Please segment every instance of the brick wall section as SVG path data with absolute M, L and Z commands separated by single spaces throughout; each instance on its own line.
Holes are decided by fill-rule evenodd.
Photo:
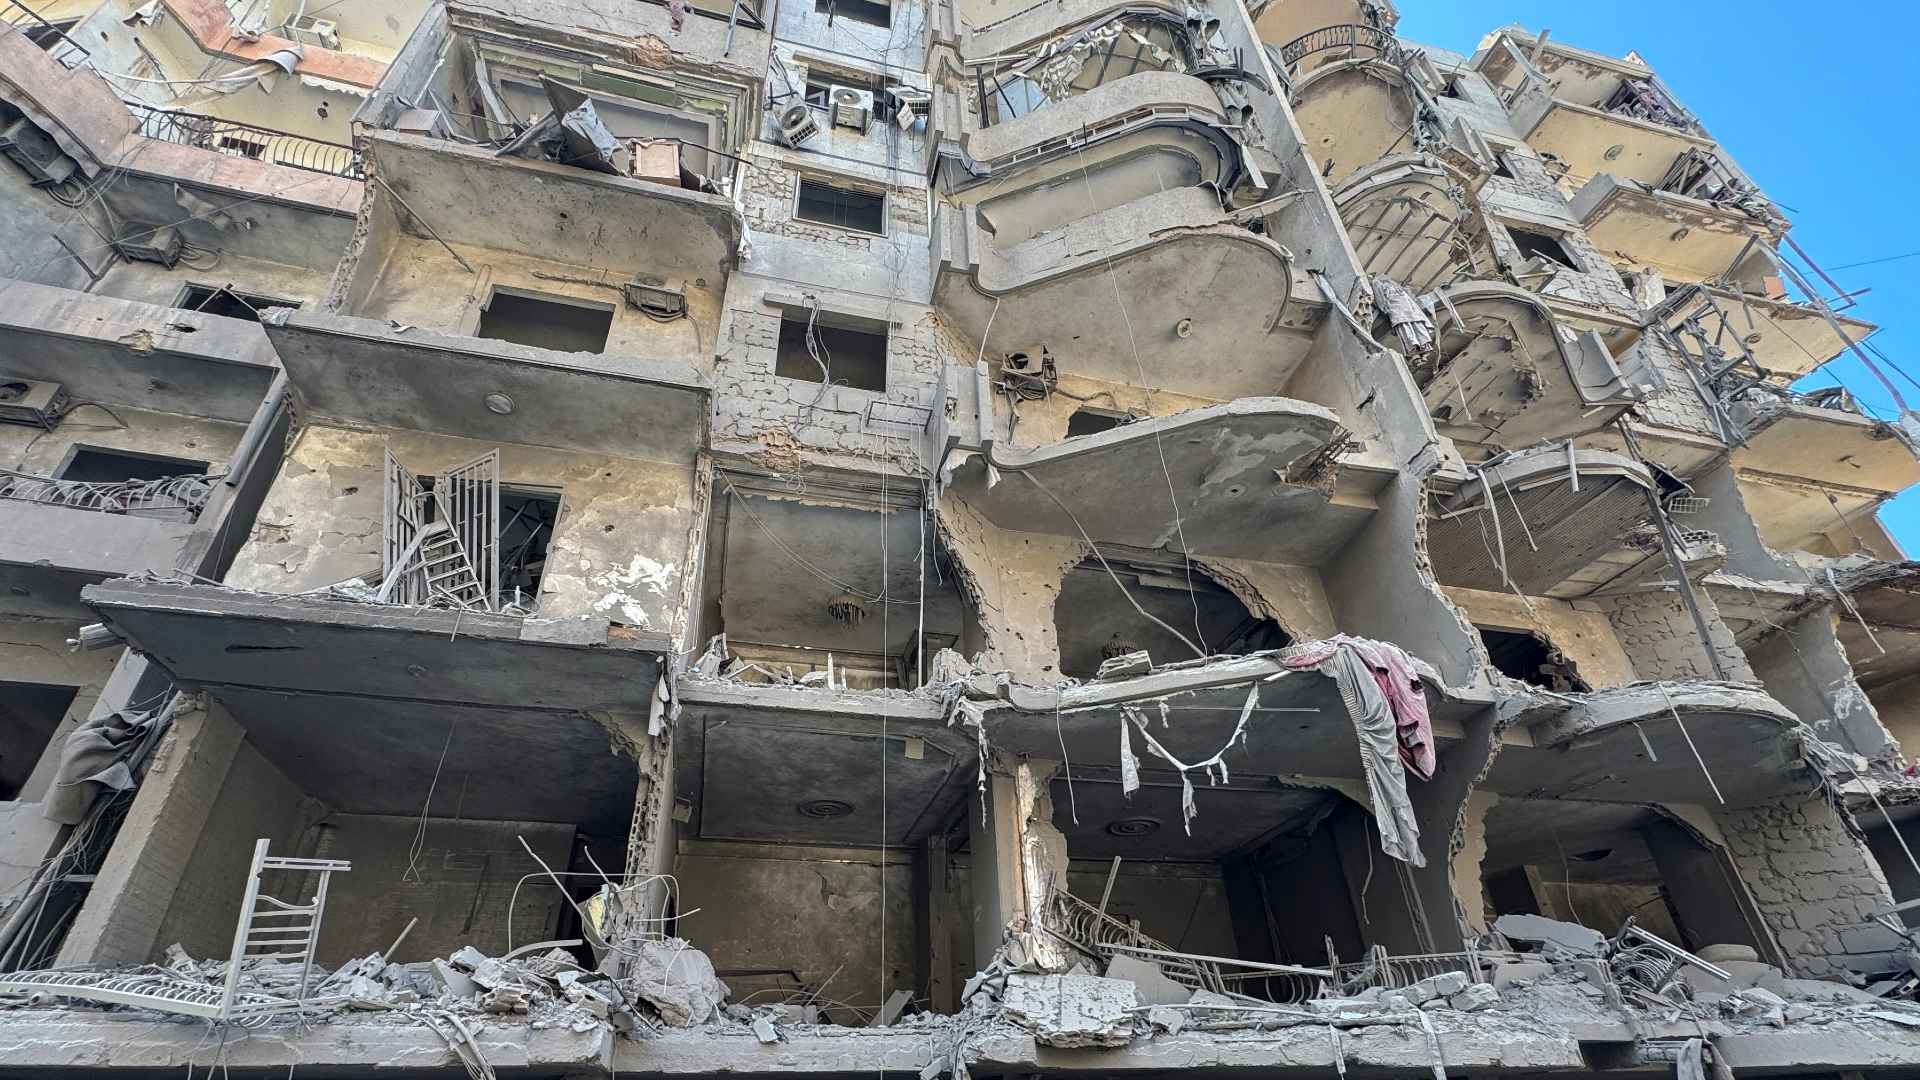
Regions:
M 1594 307 L 1637 320 L 1638 308 L 1611 263 L 1568 214 L 1566 198 L 1547 173 L 1540 159 L 1515 151 L 1504 156 L 1513 177 L 1490 177 L 1478 195 L 1490 216 L 1512 211 L 1523 216 L 1518 225 L 1529 228 L 1524 216 L 1553 221 L 1563 246 L 1579 265 L 1573 270 L 1561 271 L 1543 284 L 1529 280 L 1528 285 L 1543 296 Z M 1500 227 L 1489 227 L 1489 239 L 1499 260 L 1515 266 L 1523 259 Z
M 1643 335 L 1623 361 L 1623 367 L 1629 367 L 1635 358 L 1664 382 L 1665 388 L 1651 395 L 1635 408 L 1636 414 L 1650 424 L 1715 439 L 1721 436 L 1694 380 L 1682 367 L 1687 361 L 1676 353 L 1656 334 L 1649 333 Z
M 1715 814 L 1737 869 L 1795 973 L 1810 977 L 1833 976 L 1849 968 L 1871 970 L 1896 942 L 1892 935 L 1865 922 L 1871 912 L 1894 903 L 1885 879 L 1867 847 L 1854 835 L 1824 798 L 1814 793 Z
M 1624 652 L 1632 659 L 1636 676 L 1644 680 L 1712 679 L 1717 677 L 1683 598 L 1678 593 L 1660 592 L 1621 596 L 1610 602 L 1608 616 Z M 1727 680 L 1756 683 L 1757 679 L 1731 630 L 1725 625 L 1708 595 L 1697 593 L 1712 639 L 1712 647 L 1720 658 Z

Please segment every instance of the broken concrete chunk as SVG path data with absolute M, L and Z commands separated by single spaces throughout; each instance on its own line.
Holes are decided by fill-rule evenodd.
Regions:
M 1696 954 L 1702 960 L 1719 965 L 1729 961 L 1740 962 L 1754 962 L 1759 960 L 1759 955 L 1756 949 L 1748 945 L 1732 944 L 1716 944 L 1706 946 L 1698 950 Z
M 511 984 L 513 979 L 504 966 L 498 961 L 491 958 L 484 958 L 471 969 L 470 976 L 473 982 L 483 989 L 493 989 Z
M 1782 1007 L 1787 1003 L 1778 995 L 1768 990 L 1756 987 L 1741 990 L 1739 996 L 1748 1001 L 1765 1008 Z
M 759 1042 L 763 1044 L 771 1044 L 778 1041 L 779 1035 L 772 1020 L 764 1016 L 754 1018 L 752 1022 L 752 1029 Z
M 521 987 L 504 985 L 491 990 L 480 998 L 480 1005 L 487 1012 L 500 1014 L 529 1013 L 531 1001 L 529 992 Z
M 1191 990 L 1167 977 L 1159 965 L 1150 961 L 1126 955 L 1116 955 L 1109 963 L 1106 973 L 1107 978 L 1126 980 L 1134 984 L 1139 1004 L 1152 1006 L 1187 1003 L 1191 994 Z
M 472 997 L 479 992 L 478 986 L 464 973 L 457 970 L 447 961 L 435 960 L 433 963 L 436 977 L 442 991 L 446 994 L 459 998 Z
M 641 941 L 629 974 L 636 996 L 653 1006 L 670 1026 L 687 1026 L 703 1023 L 716 1014 L 728 995 L 728 988 L 717 977 L 708 957 L 682 938 Z
M 464 946 L 449 955 L 448 962 L 463 971 L 472 972 L 489 959 L 485 954 L 471 946 Z
M 1484 983 L 1475 983 L 1469 985 L 1459 992 L 1450 996 L 1449 1003 L 1457 1010 L 1470 1012 L 1486 1008 L 1498 1002 L 1499 993 L 1492 984 Z
M 1405 993 L 1398 991 L 1389 991 L 1382 994 L 1379 1000 L 1387 1012 L 1392 1013 L 1405 1012 L 1411 1010 L 1414 1006 L 1412 1001 Z
M 1156 1006 L 1148 1010 L 1147 1016 L 1148 1022 L 1156 1029 L 1170 1034 L 1177 1034 L 1184 1027 L 1186 1016 L 1184 1011 L 1163 1006 Z
M 1494 920 L 1493 929 L 1513 942 L 1545 946 L 1551 945 L 1587 955 L 1599 955 L 1603 952 L 1606 939 L 1600 932 L 1580 925 L 1530 914 L 1504 914 Z
M 1195 989 L 1188 998 L 1188 1003 L 1198 1006 L 1207 1006 L 1234 1007 L 1240 1004 L 1233 999 L 1224 995 L 1205 990 Z
M 1496 990 L 1502 990 L 1509 986 L 1522 985 L 1551 974 L 1552 970 L 1551 965 L 1535 962 L 1502 963 L 1494 967 L 1491 975 L 1492 985 Z
M 1465 972 L 1445 972 L 1419 981 L 1405 989 L 1406 996 L 1416 1004 L 1424 1004 L 1438 997 L 1448 997 L 1465 989 L 1470 982 Z
M 1311 1000 L 1306 1003 L 1308 1010 L 1319 1015 L 1342 1019 L 1359 1019 L 1384 1013 L 1387 1007 L 1377 999 L 1356 997 Z
M 1125 1046 L 1132 1038 L 1131 1009 L 1135 1007 L 1136 991 L 1133 983 L 1123 980 L 1090 976 L 1009 974 L 1003 1005 L 1006 1017 L 1031 1031 L 1037 1042 L 1050 1046 L 1068 1048 Z

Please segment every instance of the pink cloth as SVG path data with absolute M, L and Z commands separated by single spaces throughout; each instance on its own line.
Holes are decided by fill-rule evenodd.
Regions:
M 1283 663 L 1293 668 L 1310 668 L 1322 663 L 1343 645 L 1352 647 L 1373 671 L 1394 715 L 1401 759 L 1407 768 L 1422 780 L 1432 779 L 1437 763 L 1432 728 L 1423 686 L 1408 654 L 1391 643 L 1340 635 L 1333 638 L 1301 644 L 1297 651 L 1283 658 Z

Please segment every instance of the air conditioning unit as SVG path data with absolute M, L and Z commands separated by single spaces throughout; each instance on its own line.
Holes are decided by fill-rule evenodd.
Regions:
M 886 92 L 895 100 L 895 121 L 902 130 L 910 130 L 918 119 L 929 116 L 932 110 L 933 96 L 930 91 L 909 86 L 890 86 Z
M 26 425 L 51 430 L 69 407 L 69 395 L 62 384 L 13 378 L 0 374 L 0 422 Z
M 22 115 L 0 129 L 0 151 L 30 175 L 36 184 L 60 183 L 72 177 L 79 166 L 47 135 Z
M 336 23 L 331 20 L 319 19 L 309 16 L 303 16 L 287 25 L 296 40 L 317 44 L 324 48 L 338 50 L 340 42 Z
M 865 134 L 872 116 L 874 105 L 874 92 L 852 87 L 835 86 L 829 90 L 829 106 L 832 126 L 850 128 Z
M 623 285 L 623 293 L 628 303 L 650 315 L 663 320 L 677 318 L 686 313 L 686 302 L 684 294 L 681 290 L 641 281 L 632 281 Z
M 183 249 L 184 241 L 177 229 L 171 226 L 152 228 L 136 226 L 126 239 L 116 240 L 113 247 L 122 257 L 133 260 L 159 263 L 171 269 L 177 262 Z
M 811 108 L 803 102 L 795 102 L 784 107 L 777 115 L 781 140 L 790 147 L 796 147 L 819 132 L 819 126 Z

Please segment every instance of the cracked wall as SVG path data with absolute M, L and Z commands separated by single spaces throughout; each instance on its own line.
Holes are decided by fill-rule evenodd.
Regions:
M 534 614 L 546 618 L 592 617 L 673 635 L 682 633 L 686 614 L 682 594 L 695 507 L 693 470 L 688 467 L 506 444 L 499 445 L 503 486 L 558 490 L 562 501 Z M 227 585 L 268 592 L 296 593 L 355 577 L 377 583 L 381 565 L 383 453 L 387 448 L 415 475 L 437 474 L 496 448 L 494 444 L 397 430 L 362 431 L 308 425 L 295 437 L 245 546 L 228 575 Z
M 1635 675 L 1642 680 L 1717 679 L 1711 657 L 1717 657 L 1728 681 L 1759 682 L 1742 651 L 1705 591 L 1694 590 L 1711 634 L 1711 644 L 1703 644 L 1683 598 L 1676 592 L 1649 592 L 1621 596 L 1606 602 L 1609 620 L 1626 655 L 1633 659 Z

